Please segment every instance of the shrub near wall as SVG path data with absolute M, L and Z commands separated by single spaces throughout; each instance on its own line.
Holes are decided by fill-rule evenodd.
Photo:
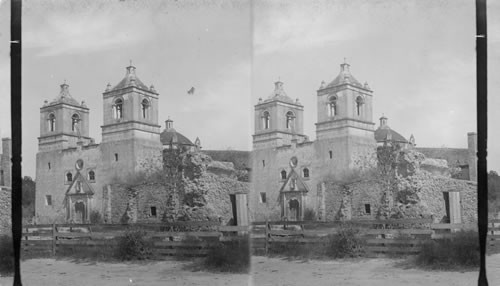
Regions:
M 350 224 L 346 223 L 340 226 L 337 233 L 328 236 L 328 243 L 327 248 L 325 253 L 327 257 L 338 258 L 359 257 L 364 253 L 364 249 L 365 241 L 361 233 L 360 229 Z
M 456 233 L 450 238 L 430 241 L 424 244 L 416 260 L 416 264 L 425 268 L 435 268 L 450 269 L 458 267 L 478 267 L 480 262 L 480 257 L 478 239 L 478 233 L 475 231 L 461 231 Z
M 14 254 L 13 250 L 12 237 L 5 235 L 1 236 L 0 237 L 0 274 L 4 275 L 6 274 L 10 274 L 14 272 Z

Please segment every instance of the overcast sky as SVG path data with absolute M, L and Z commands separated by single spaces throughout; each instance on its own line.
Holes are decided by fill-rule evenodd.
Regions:
M 251 135 L 253 131 L 253 105 L 270 95 L 278 78 L 284 82 L 285 91 L 293 98 L 298 98 L 305 107 L 305 132 L 314 140 L 316 116 L 316 92 L 322 80 L 329 82 L 336 77 L 345 57 L 351 66 L 351 73 L 363 84 L 366 80 L 374 92 L 374 123 L 384 113 L 389 119 L 389 126 L 407 138 L 413 134 L 419 147 L 467 147 L 467 132 L 476 131 L 475 38 L 475 12 L 474 1 L 357 1 L 82 1 L 23 1 L 23 174 L 34 177 L 39 127 L 39 109 L 45 100 L 51 100 L 58 95 L 60 85 L 65 79 L 75 100 L 85 100 L 90 110 L 91 134 L 99 143 L 102 123 L 102 94 L 108 82 L 115 86 L 123 77 L 130 59 L 137 68 L 137 75 L 147 85 L 154 84 L 160 95 L 160 125 L 170 116 L 176 129 L 192 140 L 199 136 L 204 149 L 251 150 Z M 0 9 L 0 82 L 0 121 L 1 136 L 10 136 L 9 93 L 9 3 L 3 0 Z M 500 77 L 500 5 L 491 0 L 488 12 L 489 54 L 489 109 L 493 111 L 500 106 L 500 97 L 491 95 L 500 94 L 500 82 L 491 80 Z M 500 132 L 493 123 L 500 122 L 500 112 L 489 112 L 489 169 L 500 171 Z M 186 94 L 191 87 L 195 87 L 195 95 Z

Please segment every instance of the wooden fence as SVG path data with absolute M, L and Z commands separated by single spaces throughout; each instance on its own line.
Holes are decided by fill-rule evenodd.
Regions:
M 244 226 L 223 226 L 213 222 L 178 222 L 163 224 L 140 224 L 124 225 L 112 224 L 92 225 L 60 224 L 27 226 L 23 226 L 23 235 L 21 243 L 24 256 L 51 256 L 59 254 L 90 251 L 97 249 L 101 250 L 112 251 L 117 248 L 121 237 L 129 230 L 142 230 L 146 233 L 145 238 L 152 246 L 154 257 L 169 256 L 203 256 L 212 248 L 224 242 L 248 238 L 249 228 Z
M 367 256 L 376 256 L 382 254 L 415 254 L 419 252 L 423 243 L 433 240 L 450 238 L 458 230 L 477 230 L 477 225 L 465 224 L 455 224 L 433 223 L 431 219 L 401 219 L 399 220 L 371 220 L 347 221 L 354 227 L 358 228 L 359 234 L 365 241 L 364 248 Z M 287 243 L 312 246 L 317 245 L 323 247 L 327 247 L 329 235 L 338 233 L 342 222 L 310 222 L 302 221 L 296 222 L 281 221 L 277 222 L 252 222 L 251 240 L 254 253 L 267 254 Z M 488 251 L 500 251 L 500 220 L 493 220 L 488 223 Z

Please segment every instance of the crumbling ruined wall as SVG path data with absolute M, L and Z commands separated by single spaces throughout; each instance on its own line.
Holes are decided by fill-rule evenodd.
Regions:
M 11 190 L 6 188 L 0 188 L 0 235 L 7 234 L 11 235 Z
M 133 185 L 118 184 L 112 185 L 111 198 L 111 210 L 112 222 L 145 223 L 167 221 L 219 221 L 224 224 L 229 224 L 233 216 L 230 195 L 240 193 L 249 193 L 249 183 L 237 181 L 233 165 L 234 164 L 214 161 L 208 156 L 199 152 L 180 154 L 180 176 L 160 179 L 156 182 L 144 182 Z M 152 211 L 153 206 L 157 212 L 155 216 Z
M 445 201 L 443 192 L 456 191 L 460 192 L 462 222 L 473 222 L 477 220 L 477 184 L 470 181 L 459 180 L 448 177 L 435 175 L 423 170 L 419 170 L 414 174 L 405 178 L 398 178 L 398 193 L 395 194 L 395 200 L 396 204 L 392 211 L 393 216 L 407 218 L 428 216 L 432 216 L 435 222 L 443 221 L 446 215 Z

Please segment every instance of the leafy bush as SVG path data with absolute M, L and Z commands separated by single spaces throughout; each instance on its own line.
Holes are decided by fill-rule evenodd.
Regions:
M 12 274 L 14 271 L 14 253 L 13 248 L 12 239 L 10 236 L 4 235 L 0 237 L 0 274 Z
M 245 237 L 240 239 L 220 243 L 209 251 L 204 261 L 204 266 L 210 269 L 223 272 L 244 273 L 248 273 L 250 265 L 250 257 L 249 238 Z
M 337 233 L 328 236 L 328 246 L 325 254 L 330 257 L 335 258 L 358 257 L 363 253 L 363 249 L 365 242 L 360 233 L 360 229 L 355 227 L 350 224 L 342 224 L 339 228 Z
M 119 243 L 118 241 L 117 257 L 122 260 L 142 260 L 146 259 L 150 257 L 152 253 L 152 243 L 146 240 L 146 235 L 147 233 L 143 230 L 134 229 L 130 229 L 126 231 L 124 236 L 120 238 Z
M 477 231 L 468 231 L 461 231 L 456 233 L 450 238 L 436 240 L 425 243 L 422 247 L 420 252 L 417 257 L 416 261 L 417 265 L 425 267 L 451 269 L 449 268 L 462 267 L 478 267 L 480 262 L 479 243 Z
M 316 213 L 313 209 L 307 208 L 304 212 L 304 220 L 307 221 L 315 221 L 317 220 Z
M 103 219 L 101 213 L 99 211 L 93 210 L 90 214 L 90 223 L 93 224 L 99 224 L 103 223 Z

